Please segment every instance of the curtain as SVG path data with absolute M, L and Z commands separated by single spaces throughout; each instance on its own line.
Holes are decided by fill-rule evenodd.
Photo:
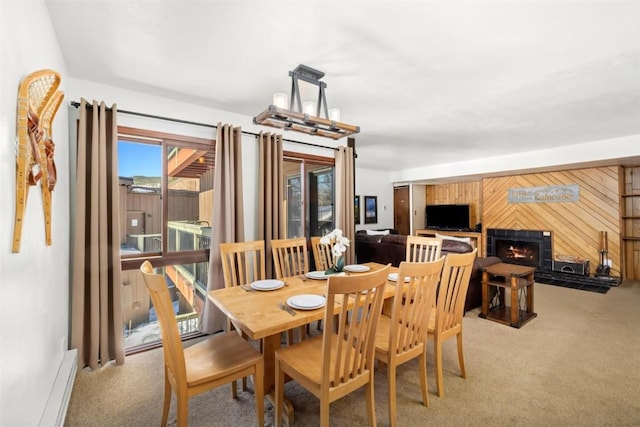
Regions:
M 124 344 L 121 305 L 121 278 L 119 220 L 119 185 L 117 155 L 117 108 L 114 104 L 108 112 L 104 102 L 99 104 L 95 101 L 88 109 L 86 100 L 82 99 L 80 104 L 77 145 L 75 216 L 72 226 L 73 240 L 72 273 L 72 293 L 71 346 L 78 349 L 80 367 L 89 366 L 92 370 L 105 365 L 111 360 L 115 360 L 116 364 L 124 364 Z
M 342 229 L 345 236 L 349 238 L 351 243 L 345 254 L 345 263 L 350 264 L 355 262 L 355 235 L 354 202 L 355 197 L 354 182 L 354 163 L 353 148 L 349 147 L 339 146 L 335 156 L 335 163 L 336 183 L 335 187 L 336 219 L 336 228 Z
M 285 226 L 286 222 L 286 213 L 284 209 L 283 160 L 283 139 L 282 135 L 261 132 L 258 137 L 259 141 L 259 200 L 258 209 L 259 213 L 258 238 L 265 241 L 267 258 L 271 260 L 271 239 L 286 238 Z M 269 262 L 266 268 L 266 277 L 274 278 L 273 263 Z
M 212 232 L 210 250 L 207 291 L 225 287 L 224 282 L 219 245 L 224 242 L 235 242 L 244 241 L 244 221 L 242 187 L 242 179 L 241 128 L 226 124 L 218 123 L 217 128 L 215 160 Z M 202 321 L 201 332 L 209 334 L 222 330 L 225 324 L 226 316 L 206 298 Z

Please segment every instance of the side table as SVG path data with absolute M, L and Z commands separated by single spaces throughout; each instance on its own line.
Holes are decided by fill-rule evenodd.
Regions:
M 505 263 L 499 263 L 483 268 L 482 285 L 482 311 L 478 316 L 517 328 L 519 328 L 538 315 L 534 311 L 534 273 L 537 268 Z M 510 289 L 511 297 L 510 307 L 505 305 L 505 295 L 506 289 Z

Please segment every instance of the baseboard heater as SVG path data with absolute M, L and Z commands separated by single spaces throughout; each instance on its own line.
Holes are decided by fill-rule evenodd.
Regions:
M 77 370 L 77 350 L 73 349 L 66 352 L 59 368 L 46 406 L 39 424 L 42 427 L 48 427 L 52 426 L 63 427 L 68 407 Z

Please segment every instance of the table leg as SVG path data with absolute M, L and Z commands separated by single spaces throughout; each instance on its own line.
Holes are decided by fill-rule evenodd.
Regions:
M 483 271 L 482 276 L 482 314 L 485 319 L 489 311 L 489 303 L 488 280 L 488 273 Z
M 514 276 L 511 276 L 511 321 L 512 325 L 516 325 L 518 322 L 519 307 L 518 300 L 518 277 Z
M 275 351 L 281 347 L 281 334 L 278 333 L 264 338 L 263 343 L 264 371 L 264 389 L 266 392 L 266 396 L 270 403 L 275 407 Z M 289 425 L 293 425 L 294 413 L 294 409 L 292 403 L 285 396 L 284 401 L 284 409 Z M 279 416 L 277 413 L 275 416 Z
M 534 275 L 532 272 L 527 278 L 528 283 L 527 288 L 527 312 L 530 313 L 534 313 Z

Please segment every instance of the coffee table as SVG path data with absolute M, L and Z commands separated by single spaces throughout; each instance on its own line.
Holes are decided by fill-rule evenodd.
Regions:
M 483 268 L 482 287 L 482 311 L 479 316 L 491 320 L 517 328 L 519 328 L 538 315 L 534 311 L 534 275 L 536 268 L 532 267 L 505 263 L 499 263 Z M 511 294 L 509 307 L 505 302 L 505 293 L 508 288 Z

